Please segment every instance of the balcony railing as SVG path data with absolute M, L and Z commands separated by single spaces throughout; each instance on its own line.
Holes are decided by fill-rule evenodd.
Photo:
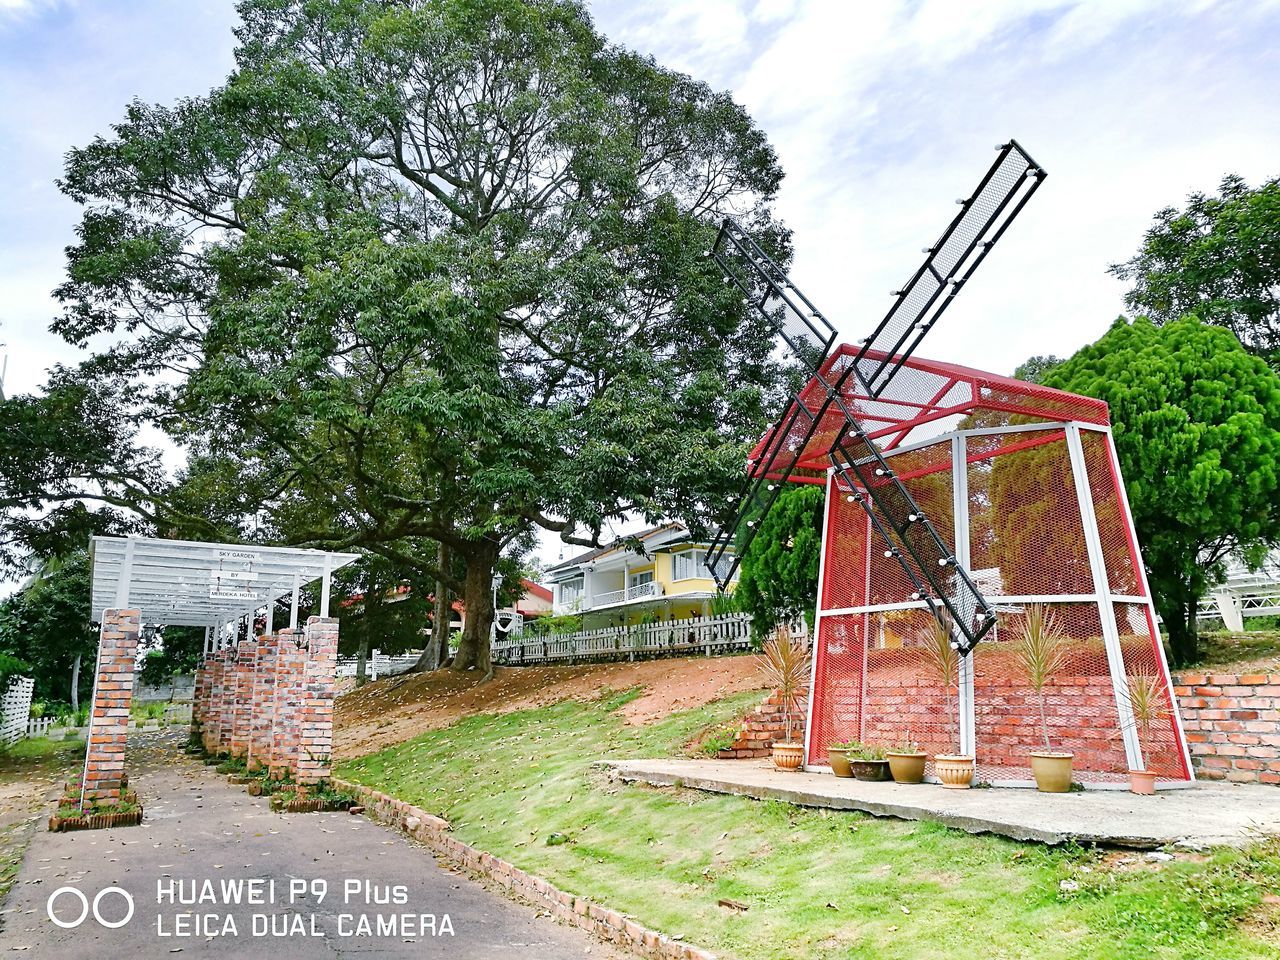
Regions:
M 663 595 L 663 585 L 653 581 L 624 589 L 597 594 L 589 599 L 588 603 L 584 604 L 584 609 L 594 609 L 651 597 L 658 597 Z

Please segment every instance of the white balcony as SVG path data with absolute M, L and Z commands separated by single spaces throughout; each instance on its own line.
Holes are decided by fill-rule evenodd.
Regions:
M 655 582 L 648 582 L 623 589 L 597 594 L 584 602 L 583 609 L 595 609 L 622 604 L 653 597 L 659 597 L 663 595 L 663 589 L 662 584 Z

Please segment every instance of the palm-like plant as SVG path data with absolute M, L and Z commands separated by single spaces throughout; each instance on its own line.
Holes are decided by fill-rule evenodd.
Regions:
M 1061 629 L 1053 611 L 1043 604 L 1032 604 L 1022 617 L 1019 636 L 1015 648 L 1016 658 L 1030 687 L 1035 691 L 1038 703 L 1045 749 L 1051 749 L 1046 713 L 1044 689 L 1048 682 L 1066 664 L 1069 638 Z
M 1128 702 L 1134 723 L 1138 730 L 1139 742 L 1145 760 L 1152 725 L 1170 713 L 1165 694 L 1163 679 L 1153 673 L 1130 674 L 1127 678 L 1128 691 L 1126 698 Z
M 784 715 L 784 728 L 787 742 L 791 742 L 794 715 L 800 708 L 806 697 L 809 668 L 809 653 L 804 643 L 792 637 L 789 629 L 784 626 L 778 628 L 762 646 L 761 670 L 768 684 L 774 688 Z
M 951 688 L 958 683 L 959 654 L 956 648 L 952 646 L 953 640 L 950 619 L 944 616 L 940 619 L 933 619 L 923 634 L 921 646 L 926 666 L 931 674 L 940 682 L 944 689 L 948 727 L 948 737 L 953 739 L 951 727 L 953 716 Z

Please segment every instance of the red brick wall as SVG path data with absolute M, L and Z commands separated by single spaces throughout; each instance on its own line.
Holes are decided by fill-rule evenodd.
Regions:
M 1174 676 L 1186 737 L 1197 775 L 1206 779 L 1280 784 L 1280 674 L 1225 674 L 1183 673 Z
M 96 801 L 112 802 L 120 799 L 124 770 L 125 752 L 140 626 L 140 611 L 133 609 L 109 609 L 103 612 L 94 688 L 94 699 L 88 734 L 85 765 L 82 780 L 83 805 Z
M 207 684 L 207 695 L 203 712 L 202 736 L 205 749 L 208 753 L 216 755 L 225 751 L 227 745 L 223 738 L 223 697 L 227 650 L 221 650 L 210 654 L 206 659 L 205 666 L 208 677 Z

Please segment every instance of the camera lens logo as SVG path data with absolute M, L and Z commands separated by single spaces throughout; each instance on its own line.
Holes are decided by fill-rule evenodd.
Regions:
M 64 929 L 71 929 L 80 926 L 91 912 L 97 923 L 106 928 L 113 929 L 122 927 L 130 921 L 134 913 L 135 905 L 132 896 L 123 888 L 116 886 L 107 887 L 97 893 L 91 903 L 85 893 L 72 886 L 62 886 L 53 891 L 47 900 L 46 909 L 49 919 L 56 925 Z M 109 919 L 102 914 L 102 903 L 110 893 L 124 900 L 124 913 L 121 919 Z M 79 913 L 72 919 L 63 919 L 55 911 L 55 902 L 63 896 L 79 902 Z

